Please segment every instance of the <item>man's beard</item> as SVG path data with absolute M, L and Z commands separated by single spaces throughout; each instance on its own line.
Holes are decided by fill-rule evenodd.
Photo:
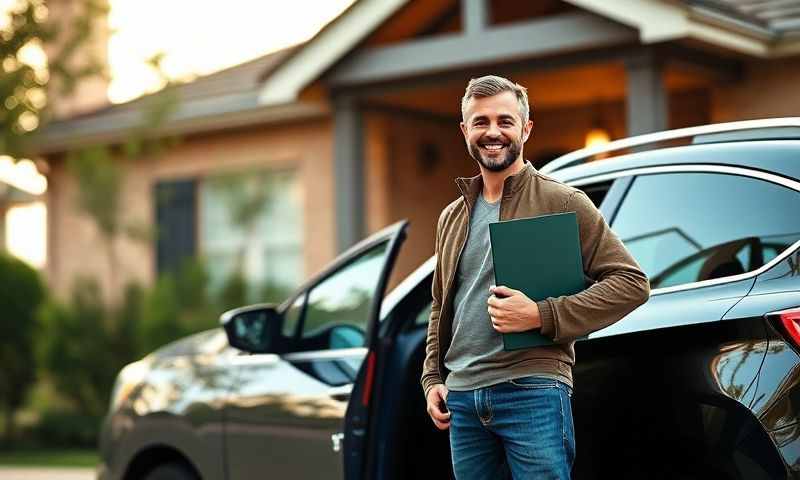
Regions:
M 498 159 L 494 159 L 490 157 L 484 158 L 481 148 L 477 143 L 469 143 L 469 152 L 473 159 L 477 161 L 486 169 L 493 172 L 500 172 L 512 165 L 519 155 L 521 150 L 521 144 L 513 141 L 510 141 L 507 146 L 505 156 Z

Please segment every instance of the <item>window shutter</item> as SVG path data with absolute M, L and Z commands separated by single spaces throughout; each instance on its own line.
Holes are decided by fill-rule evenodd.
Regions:
M 184 259 L 195 255 L 197 242 L 196 233 L 197 218 L 196 213 L 196 179 L 174 181 L 162 181 L 157 183 L 154 189 L 157 229 L 157 270 L 159 274 L 169 271 L 175 271 Z

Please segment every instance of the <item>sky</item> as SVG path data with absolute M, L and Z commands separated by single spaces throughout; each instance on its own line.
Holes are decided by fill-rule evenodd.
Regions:
M 174 78 L 206 74 L 253 59 L 265 54 L 306 40 L 353 2 L 353 0 L 224 0 L 110 0 L 109 25 L 112 29 L 108 52 L 112 78 L 109 90 L 109 99 L 113 102 L 123 102 L 158 88 L 160 81 L 145 61 L 160 51 L 164 53 L 162 68 L 167 75 Z

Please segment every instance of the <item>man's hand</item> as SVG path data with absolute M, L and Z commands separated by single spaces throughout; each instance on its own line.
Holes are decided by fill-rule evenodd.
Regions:
M 496 331 L 503 333 L 521 332 L 542 327 L 539 309 L 536 303 L 520 291 L 503 286 L 493 286 L 489 288 L 492 294 L 488 300 L 488 311 L 492 324 Z
M 450 412 L 445 410 L 445 401 L 448 394 L 448 389 L 442 384 L 436 384 L 429 391 L 426 398 L 427 404 L 427 411 L 435 426 L 440 430 L 445 430 L 449 428 L 450 422 Z

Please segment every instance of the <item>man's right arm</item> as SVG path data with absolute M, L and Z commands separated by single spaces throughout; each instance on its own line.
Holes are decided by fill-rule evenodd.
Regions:
M 440 253 L 442 229 L 444 221 L 448 208 L 446 207 L 441 213 L 437 225 L 435 244 L 435 250 L 436 258 L 431 290 L 432 301 L 426 341 L 426 354 L 423 366 L 423 370 L 421 378 L 421 382 L 426 399 L 430 390 L 434 385 L 444 383 L 440 377 L 438 369 L 439 354 L 438 349 L 438 329 L 442 298 L 442 262 Z

